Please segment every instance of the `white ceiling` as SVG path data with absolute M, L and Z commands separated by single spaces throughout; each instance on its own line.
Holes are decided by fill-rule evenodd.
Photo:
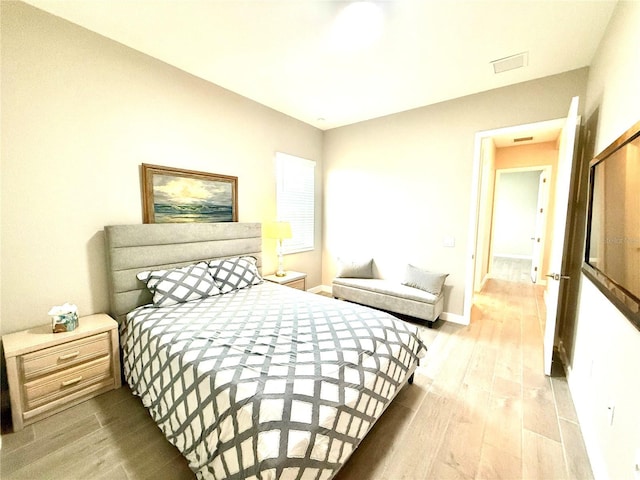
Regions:
M 375 2 L 382 11 L 381 33 L 367 45 L 352 43 L 363 37 L 341 38 L 336 42 L 336 18 L 349 2 L 322 0 L 26 0 L 31 4 L 225 88 L 322 129 L 332 128 L 504 86 L 588 66 L 592 60 L 617 0 L 389 0 Z M 528 66 L 496 75 L 490 61 L 528 51 Z
M 504 148 L 536 143 L 557 141 L 567 120 L 566 118 L 560 118 L 529 124 L 505 127 L 484 136 L 491 137 L 496 148 Z M 528 138 L 532 140 L 522 140 Z

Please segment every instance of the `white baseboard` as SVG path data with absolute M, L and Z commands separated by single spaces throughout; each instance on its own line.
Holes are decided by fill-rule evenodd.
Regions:
M 442 312 L 439 318 L 446 321 L 462 325 L 469 325 L 469 321 L 467 321 L 463 315 L 454 314 L 449 312 Z
M 494 254 L 493 257 L 507 258 L 514 259 L 532 260 L 532 256 L 528 255 L 510 254 Z
M 307 290 L 308 292 L 317 294 L 320 293 L 327 293 L 331 294 L 332 293 L 331 286 L 320 285 L 318 286 L 317 286 Z

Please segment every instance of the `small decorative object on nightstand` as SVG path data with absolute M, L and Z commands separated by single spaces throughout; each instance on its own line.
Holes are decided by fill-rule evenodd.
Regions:
M 120 361 L 117 323 L 105 313 L 80 317 L 77 327 L 71 331 L 53 334 L 51 323 L 2 336 L 6 363 L 14 431 L 19 431 L 25 425 L 46 417 L 104 392 L 121 387 Z
M 51 317 L 52 323 L 52 331 L 55 333 L 66 332 L 74 330 L 78 325 L 78 311 L 76 305 L 65 303 L 64 305 L 52 307 L 48 313 Z
M 291 271 L 287 271 L 284 276 L 277 276 L 277 274 L 269 275 L 265 276 L 264 279 L 269 281 L 301 290 L 306 291 L 306 278 L 307 274 L 305 273 Z

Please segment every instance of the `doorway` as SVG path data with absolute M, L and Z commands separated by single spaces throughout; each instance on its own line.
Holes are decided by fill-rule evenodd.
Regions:
M 539 274 L 543 260 L 548 194 L 548 187 L 551 168 L 547 166 L 498 169 L 496 173 L 492 228 L 490 243 L 490 256 L 488 276 L 492 278 L 525 283 L 537 283 L 543 280 Z
M 540 160 L 541 155 L 530 155 L 531 151 L 545 144 L 549 146 L 557 141 L 564 125 L 565 118 L 480 132 L 476 133 L 475 146 L 474 178 L 472 196 L 471 216 L 469 230 L 472 235 L 470 242 L 470 268 L 468 268 L 465 292 L 465 308 L 464 315 L 467 320 L 470 316 L 474 293 L 479 292 L 489 276 L 491 265 L 491 239 L 497 170 L 505 169 L 538 169 L 547 167 L 546 160 Z M 555 186 L 552 168 L 549 177 L 548 190 L 552 192 Z M 547 221 L 545 232 L 547 249 L 552 231 Z M 548 216 L 553 213 L 553 198 L 549 198 Z M 537 279 L 539 284 L 544 284 L 543 277 Z M 543 264 L 538 270 L 544 270 Z M 557 159 L 557 151 L 553 154 Z
M 488 242 L 484 241 L 488 231 L 484 222 L 486 218 L 487 196 L 495 196 L 494 182 L 485 180 L 498 165 L 495 148 L 499 140 L 516 143 L 523 141 L 535 143 L 536 136 L 552 135 L 557 143 L 556 164 L 551 180 L 550 190 L 552 194 L 549 200 L 549 213 L 551 230 L 547 229 L 547 242 L 550 246 L 548 272 L 544 277 L 550 277 L 545 293 L 546 321 L 544 327 L 544 373 L 551 375 L 552 356 L 557 336 L 559 304 L 564 298 L 560 291 L 560 283 L 570 280 L 571 276 L 566 273 L 565 249 L 572 231 L 565 229 L 573 213 L 569 207 L 570 192 L 575 189 L 574 180 L 579 148 L 580 117 L 578 113 L 579 97 L 572 97 L 567 116 L 561 119 L 477 133 L 475 145 L 470 224 L 470 255 L 466 279 L 464 317 L 470 321 L 472 304 L 478 277 L 478 270 L 483 267 Z

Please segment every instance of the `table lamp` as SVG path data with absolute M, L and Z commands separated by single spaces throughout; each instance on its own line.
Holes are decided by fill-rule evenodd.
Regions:
M 264 234 L 266 238 L 278 239 L 278 246 L 277 250 L 278 258 L 278 269 L 275 274 L 278 277 L 284 277 L 286 274 L 283 267 L 283 261 L 282 240 L 285 239 L 292 238 L 291 226 L 289 222 L 273 222 L 269 223 L 266 223 L 264 227 Z

